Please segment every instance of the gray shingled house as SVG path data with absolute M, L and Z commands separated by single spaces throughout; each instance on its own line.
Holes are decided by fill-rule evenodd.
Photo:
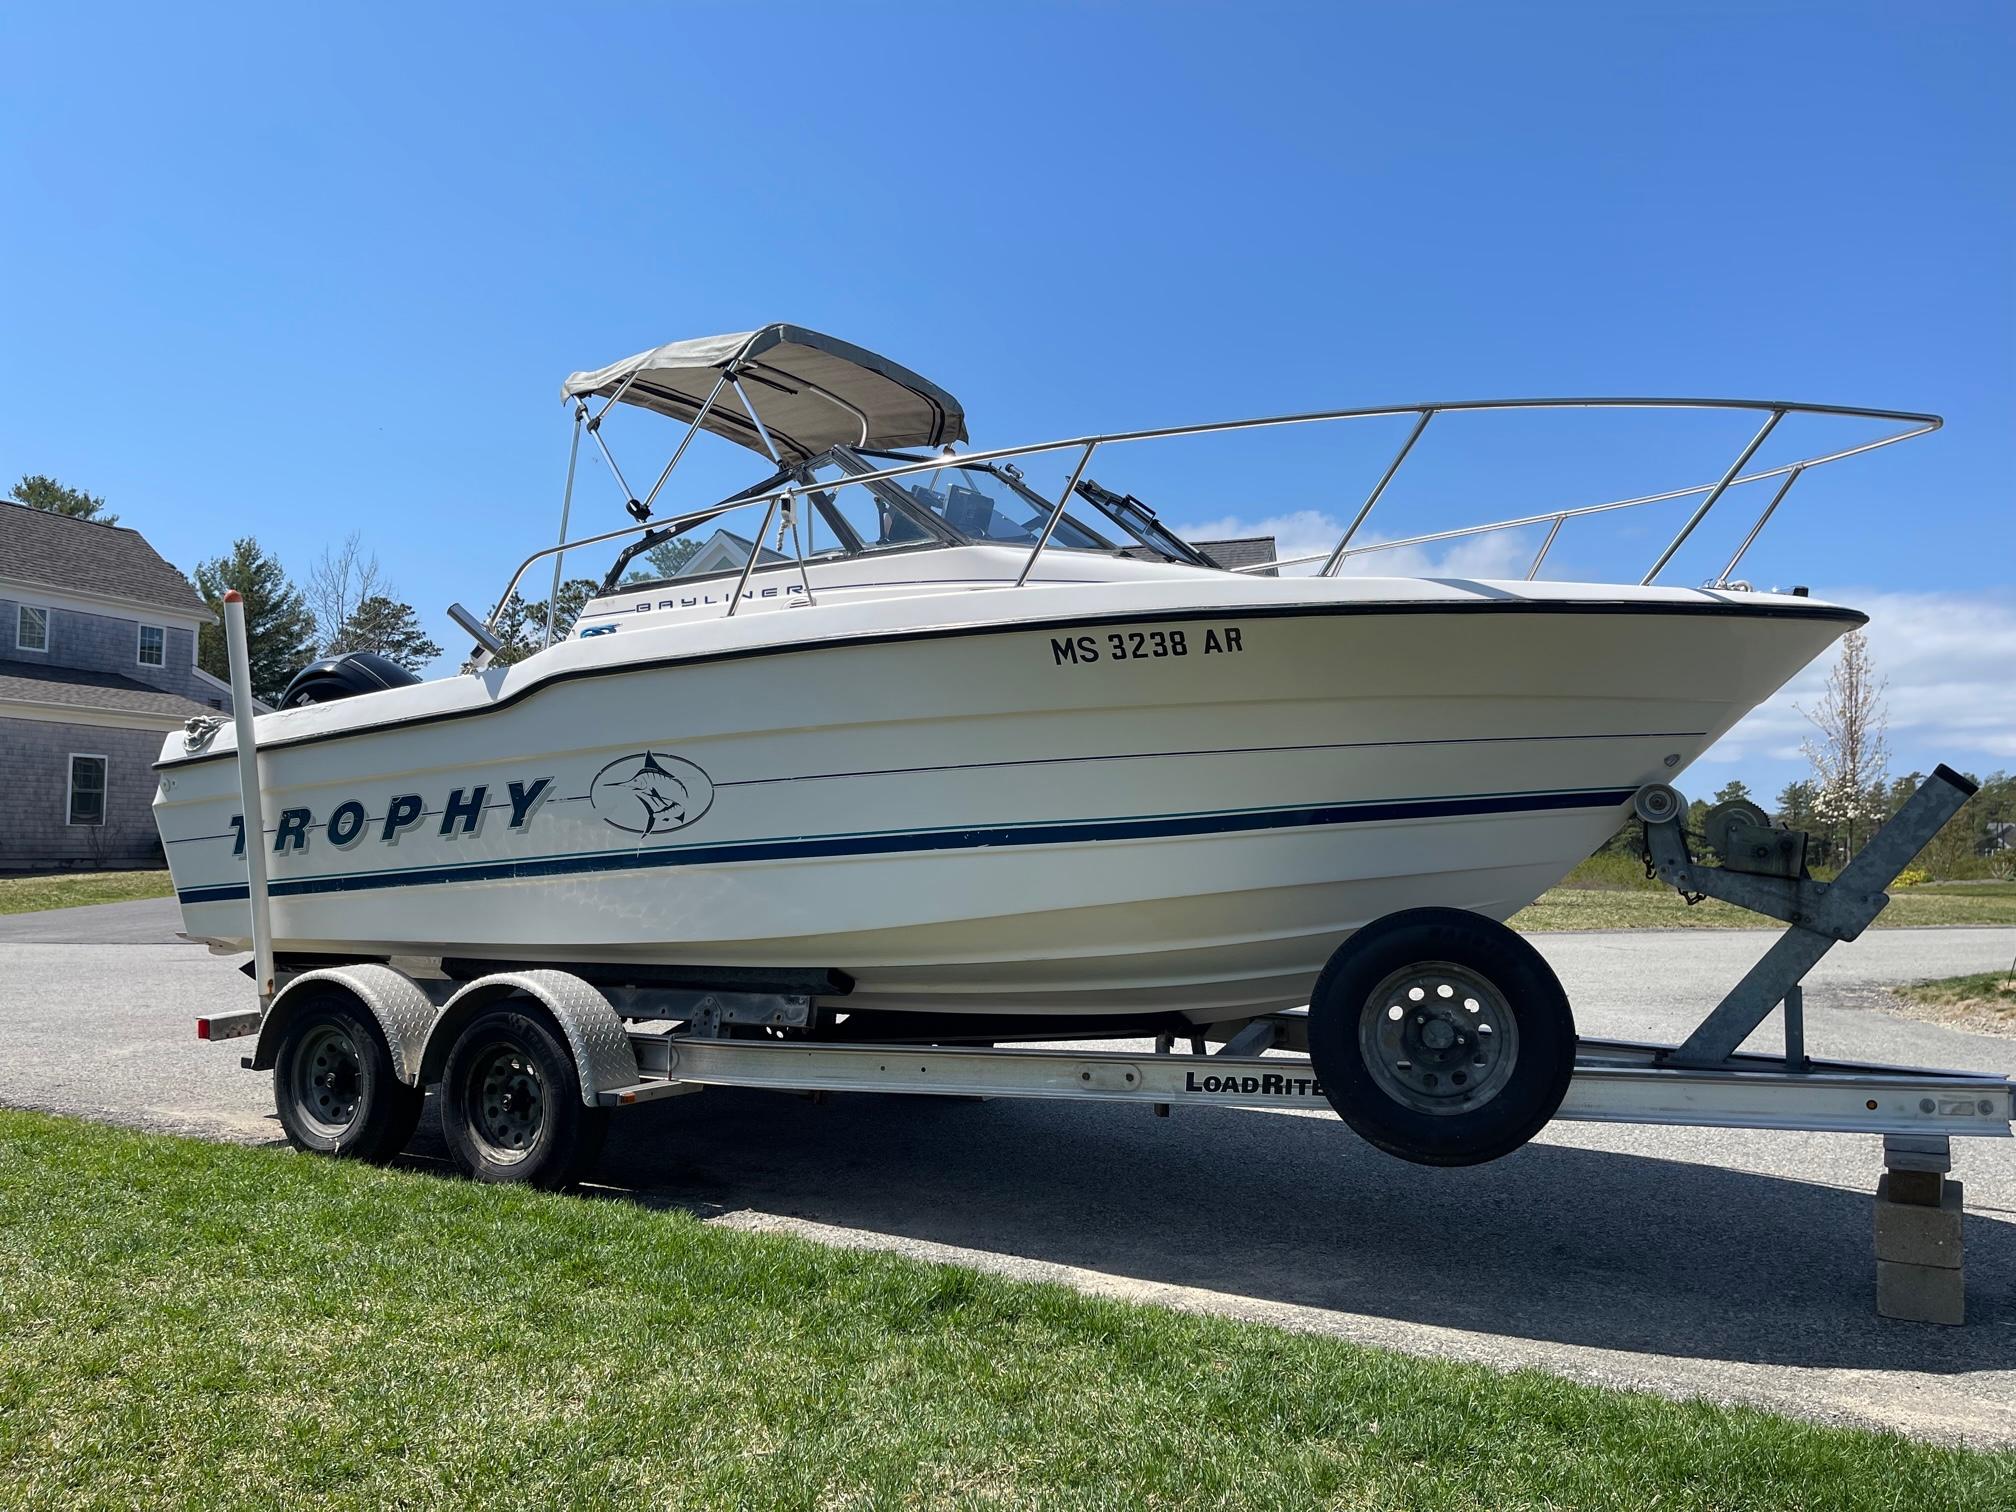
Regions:
M 195 715 L 230 712 L 229 688 L 195 666 L 197 629 L 215 619 L 187 580 L 134 530 L 0 502 L 0 772 L 0 871 L 155 864 L 161 857 L 150 810 L 156 784 L 152 767 L 166 734 Z
M 1255 568 L 1275 562 L 1277 554 L 1276 540 L 1272 535 L 1210 541 L 1193 541 L 1192 545 L 1226 569 Z M 1254 575 L 1278 578 L 1278 570 L 1268 567 Z

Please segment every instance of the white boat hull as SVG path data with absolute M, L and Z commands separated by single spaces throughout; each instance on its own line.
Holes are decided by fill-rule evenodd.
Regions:
M 1675 594 L 1504 603 L 1490 594 L 1381 606 L 1359 584 L 1237 583 L 1235 601 L 1207 611 L 1158 593 L 1088 585 L 1016 593 L 1017 621 L 952 621 L 916 601 L 731 620 L 767 643 L 695 639 L 692 626 L 624 636 L 625 662 L 588 661 L 578 640 L 485 681 L 451 707 L 410 688 L 259 721 L 274 941 L 281 952 L 839 969 L 856 981 L 842 1008 L 1069 1015 L 1181 1011 L 1200 1023 L 1302 1004 L 1325 959 L 1352 929 L 1396 909 L 1434 903 L 1503 918 L 1524 906 L 1615 831 L 1640 783 L 1668 780 L 1856 621 L 1843 610 Z M 190 934 L 237 942 L 250 935 L 228 739 L 204 761 L 180 762 L 179 735 L 165 754 L 158 817 Z M 783 640 L 774 621 L 806 629 L 817 614 L 859 632 Z

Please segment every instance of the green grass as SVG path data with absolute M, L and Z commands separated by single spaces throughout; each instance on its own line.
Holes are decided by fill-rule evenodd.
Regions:
M 161 869 L 137 871 L 106 871 L 0 877 L 0 914 L 15 914 L 92 904 L 171 896 L 172 888 L 169 871 Z
M 1876 1434 L 1385 1353 L 1325 1338 L 1133 1305 L 886 1256 L 709 1228 L 683 1212 L 518 1190 L 0 1112 L 0 1506 L 292 1506 L 641 1504 L 688 1507 L 945 1506 L 1517 1508 L 1957 1507 L 2016 1504 L 2016 1453 L 1980 1454 Z
M 1929 981 L 1893 988 L 1894 995 L 1913 1005 L 1934 1010 L 1941 1016 L 1996 1019 L 2016 1027 L 2016 967 L 2006 970 Z
M 1777 928 L 1770 920 L 1712 899 L 1689 907 L 1677 893 L 1644 877 L 1642 862 L 1632 857 L 1604 853 L 1580 864 L 1565 881 L 1509 920 L 1513 928 L 1528 932 L 1665 928 Z M 1884 928 L 1959 925 L 2016 925 L 2016 882 L 2004 881 L 1933 882 L 1897 891 L 1871 927 Z

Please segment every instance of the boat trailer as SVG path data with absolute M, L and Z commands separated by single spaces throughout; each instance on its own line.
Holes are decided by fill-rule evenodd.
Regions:
M 1972 781 L 1942 765 L 1830 883 L 1807 875 L 1804 834 L 1773 826 L 1753 804 L 1721 804 L 1704 825 L 1720 865 L 1696 858 L 1683 824 L 1689 807 L 1671 786 L 1649 783 L 1634 795 L 1649 872 L 1693 901 L 1712 896 L 1787 924 L 1785 932 L 1679 1045 L 1577 1038 L 1563 1043 L 1563 1077 L 1532 1122 L 1488 1149 L 1455 1153 L 1384 1136 L 1322 1086 L 1323 1026 L 1307 1008 L 1203 1027 L 1150 1018 L 1154 1040 L 1135 1049 L 956 1043 L 957 1039 L 1142 1035 L 1141 1022 L 989 1024 L 956 1016 L 856 1015 L 875 1035 L 852 1043 L 839 973 L 490 962 L 273 958 L 260 845 L 246 846 L 258 1007 L 198 1018 L 199 1039 L 258 1038 L 246 1068 L 275 1071 L 276 1101 L 291 1140 L 302 1148 L 374 1160 L 395 1156 L 414 1132 L 428 1085 L 443 1089 L 443 1126 L 457 1164 L 478 1179 L 563 1185 L 586 1172 L 610 1111 L 719 1086 L 815 1094 L 852 1092 L 1136 1103 L 1164 1117 L 1180 1106 L 1339 1113 L 1381 1148 L 1432 1164 L 1471 1163 L 1512 1149 L 1550 1120 L 1880 1134 L 1886 1169 L 1876 1192 L 1877 1309 L 1885 1316 L 1958 1325 L 1964 1316 L 1962 1188 L 1948 1178 L 1953 1137 L 2011 1137 L 2016 1083 L 1997 1075 L 1812 1059 L 1805 1050 L 1802 979 L 1834 943 L 1856 939 L 1890 901 L 1884 889 L 1976 790 Z M 260 825 L 241 602 L 226 598 L 246 822 Z M 1423 990 L 1388 985 L 1368 997 L 1364 1047 Z M 1560 994 L 1538 953 L 1501 925 L 1448 910 L 1413 910 L 1446 916 L 1529 957 Z M 1341 945 L 1313 1000 L 1322 1005 L 1337 965 L 1401 914 L 1370 924 Z M 1782 1050 L 1741 1048 L 1775 1010 L 1782 1016 Z M 1437 1096 L 1487 1059 L 1460 1050 Z M 1477 1070 L 1466 1107 L 1484 1098 L 1487 1072 Z M 1420 1087 L 1422 1069 L 1380 1089 Z M 1449 1106 L 1427 1098 L 1428 1123 Z
M 294 968 L 271 1006 L 199 1019 L 200 1038 L 259 1037 L 247 1068 L 275 1069 L 294 1011 L 318 1000 L 313 987 L 334 988 L 366 1008 L 390 1051 L 393 1074 L 418 1098 L 421 1087 L 442 1081 L 458 1042 L 487 1006 L 532 1004 L 563 1033 L 586 1109 L 613 1110 L 717 1087 L 820 1094 L 857 1092 L 1143 1104 L 1161 1117 L 1182 1106 L 1332 1113 L 1310 1056 L 1308 1008 L 1188 1031 L 1186 1054 L 1170 1032 L 1134 1049 L 836 1042 L 806 1037 L 821 1012 L 813 992 L 616 984 L 599 971 L 529 967 L 462 979 L 411 974 L 385 962 Z M 1964 1313 L 1961 1187 L 1947 1178 L 1952 1137 L 2010 1137 L 2016 1116 L 2016 1084 L 1995 1075 L 1820 1060 L 1805 1053 L 1800 978 L 1836 940 L 1854 939 L 1889 900 L 1880 890 L 1969 794 L 1967 780 L 1942 768 L 1832 884 L 1708 865 L 1692 857 L 1680 823 L 1687 807 L 1669 787 L 1645 788 L 1636 800 L 1657 874 L 1690 894 L 1721 897 L 1785 920 L 1791 927 L 1679 1046 L 1581 1038 L 1557 1120 L 1874 1134 L 1883 1136 L 1885 1174 L 1877 1192 L 1878 1307 L 1887 1316 L 1958 1324 Z M 1738 1049 L 1775 1008 L 1783 1014 L 1783 1051 Z M 511 1139 L 510 1092 L 492 1112 L 491 1140 Z M 1756 827 L 1752 845 L 1779 854 L 1788 832 Z

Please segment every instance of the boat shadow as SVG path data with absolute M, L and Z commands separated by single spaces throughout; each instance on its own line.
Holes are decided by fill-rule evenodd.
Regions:
M 1138 1107 L 857 1095 L 820 1100 L 753 1092 L 719 1091 L 644 1106 L 616 1119 L 595 1183 L 601 1192 L 710 1217 L 747 1211 L 1293 1306 L 1620 1351 L 1783 1365 L 1963 1373 L 2016 1367 L 2016 1329 L 1995 1326 L 2016 1304 L 2016 1224 L 1982 1212 L 1968 1215 L 1969 1328 L 1899 1324 L 1875 1316 L 1871 1202 L 1878 1152 L 1869 1144 L 1869 1187 L 1859 1190 L 1630 1153 L 1538 1143 L 1492 1165 L 1453 1170 L 1423 1169 L 1378 1153 L 1333 1119 L 1190 1108 L 1165 1121 Z

